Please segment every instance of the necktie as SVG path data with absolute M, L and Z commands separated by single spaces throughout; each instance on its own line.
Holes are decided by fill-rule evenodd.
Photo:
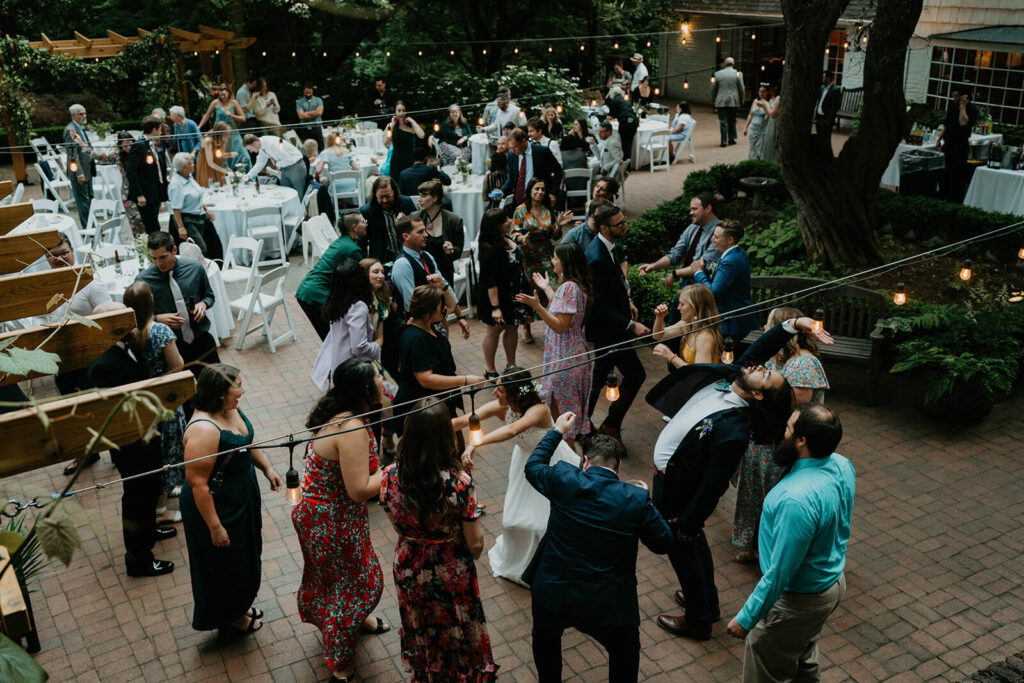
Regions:
M 194 333 L 191 328 L 189 314 L 183 296 L 182 292 L 174 277 L 172 272 L 168 272 L 168 283 L 174 302 L 177 314 L 183 318 L 184 322 L 181 330 L 182 338 L 185 343 L 191 343 L 194 338 Z
M 163 184 L 164 182 L 164 177 L 163 172 L 160 161 L 160 156 L 156 151 L 151 140 L 150 140 L 149 145 L 150 152 L 153 156 L 154 163 L 156 167 L 157 172 L 160 183 Z
M 526 171 L 526 155 L 524 153 L 520 155 L 520 166 L 514 194 L 514 202 L 517 205 L 523 202 L 525 197 Z
M 699 242 L 702 234 L 703 230 L 698 226 L 686 255 L 683 261 L 683 267 L 689 266 L 692 262 Z
M 720 380 L 714 384 L 715 389 L 720 392 L 727 392 L 731 391 L 730 381 L 725 380 Z
M 431 275 L 431 270 L 425 255 L 421 254 L 420 258 L 421 258 L 422 265 L 427 275 Z
M 620 263 L 625 259 L 625 255 L 623 249 L 619 246 L 615 246 L 612 250 L 613 260 L 615 261 L 616 265 Z
M 79 131 L 81 132 L 82 138 L 85 143 L 86 147 L 91 147 L 91 143 L 88 135 L 84 127 L 78 124 Z

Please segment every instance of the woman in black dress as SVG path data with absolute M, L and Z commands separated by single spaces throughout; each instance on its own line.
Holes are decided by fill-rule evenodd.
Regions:
M 180 495 L 180 507 L 188 551 L 194 606 L 192 625 L 195 630 L 230 629 L 248 633 L 261 629 L 263 612 L 253 606 L 261 581 L 262 524 L 260 491 L 255 474 L 255 466 L 263 471 L 274 492 L 283 484 L 263 453 L 254 448 L 231 451 L 213 458 L 208 456 L 251 444 L 255 435 L 249 419 L 237 408 L 244 391 L 239 369 L 223 364 L 214 364 L 204 368 L 200 374 L 193 402 L 195 412 L 184 433 L 186 481 Z
M 508 237 L 512 225 L 503 209 L 488 209 L 481 220 L 479 239 L 480 255 L 480 281 L 478 314 L 482 322 L 488 326 L 482 343 L 485 365 L 485 378 L 498 377 L 495 360 L 499 337 L 501 337 L 508 365 L 515 366 L 518 341 L 515 326 L 528 323 L 532 318 L 529 308 L 515 301 L 516 294 L 530 291 L 523 268 L 523 256 L 521 248 Z
M 432 179 L 420 184 L 417 189 L 421 208 L 419 215 L 427 229 L 427 241 L 426 250 L 433 256 L 439 271 L 449 284 L 454 281 L 454 262 L 460 258 L 463 251 L 465 238 L 463 218 L 441 207 L 444 196 L 443 186 L 440 180 Z
M 397 101 L 395 108 L 395 113 L 384 132 L 384 146 L 394 145 L 388 174 L 397 182 L 402 171 L 410 167 L 413 162 L 413 151 L 417 143 L 417 139 L 423 139 L 425 134 L 422 128 L 410 117 L 406 115 L 406 108 L 403 102 Z
M 407 310 L 407 320 L 399 344 L 399 363 L 398 388 L 393 409 L 394 419 L 388 428 L 394 433 L 401 435 L 406 413 L 410 410 L 412 402 L 439 392 L 448 391 L 483 381 L 483 377 L 472 375 L 456 375 L 456 365 L 447 336 L 438 330 L 440 323 L 446 319 L 446 309 L 443 290 L 431 285 L 420 285 L 413 290 Z M 457 394 L 445 401 L 453 414 L 462 407 L 461 395 Z

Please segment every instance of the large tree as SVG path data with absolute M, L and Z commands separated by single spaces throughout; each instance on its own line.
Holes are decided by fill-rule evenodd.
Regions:
M 846 141 L 838 155 L 811 131 L 820 88 L 824 54 L 828 38 L 850 0 L 782 0 L 786 34 L 785 63 L 778 128 L 779 158 L 784 181 L 798 209 L 798 222 L 810 260 L 828 267 L 841 263 L 850 266 L 863 266 L 881 261 L 874 238 L 875 208 L 880 179 L 908 126 L 903 85 L 906 52 L 922 8 L 922 0 L 878 0 L 866 47 L 863 70 L 863 106 L 857 132 Z

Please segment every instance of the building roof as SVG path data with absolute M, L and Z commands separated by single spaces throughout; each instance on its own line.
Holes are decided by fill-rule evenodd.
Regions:
M 930 39 L 939 39 L 970 42 L 1002 44 L 1019 46 L 1024 45 L 1024 26 L 993 26 L 989 27 L 970 29 L 947 33 L 930 35 Z
M 720 0 L 679 0 L 676 4 L 674 9 L 679 12 L 695 12 L 711 14 L 737 15 L 771 17 L 782 17 L 781 0 L 730 0 L 727 5 Z M 848 20 L 870 20 L 874 18 L 876 0 L 851 0 L 840 18 Z

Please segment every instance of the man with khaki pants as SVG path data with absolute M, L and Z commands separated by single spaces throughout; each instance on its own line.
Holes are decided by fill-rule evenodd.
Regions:
M 846 585 L 843 573 L 855 492 L 855 470 L 847 458 L 833 452 L 843 436 L 839 416 L 820 404 L 803 404 L 791 415 L 784 439 L 773 456 L 776 463 L 790 470 L 764 499 L 758 539 L 762 577 L 744 605 L 726 628 L 730 635 L 745 640 L 743 681 L 750 682 L 793 680 L 815 681 L 821 678 L 817 642 L 824 624 L 845 595 Z

